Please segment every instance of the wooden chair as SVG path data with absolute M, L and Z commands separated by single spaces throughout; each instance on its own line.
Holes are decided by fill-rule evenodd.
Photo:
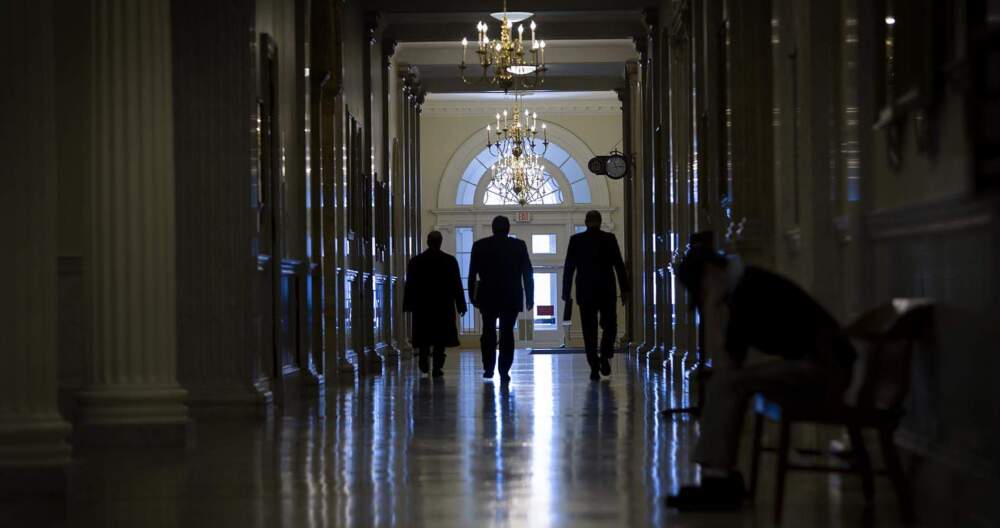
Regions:
M 868 345 L 858 350 L 860 360 L 856 362 L 854 380 L 844 400 L 853 402 L 824 407 L 787 400 L 779 401 L 759 394 L 754 398 L 755 424 L 752 440 L 752 456 L 749 497 L 753 501 L 757 485 L 760 454 L 765 451 L 778 453 L 775 488 L 774 521 L 780 523 L 782 515 L 785 479 L 788 471 L 810 471 L 856 473 L 861 475 L 866 517 L 870 519 L 874 510 L 874 474 L 888 474 L 897 494 L 904 521 L 912 522 L 914 513 L 908 486 L 893 438 L 903 413 L 902 403 L 909 389 L 911 354 L 914 344 L 931 332 L 933 303 L 926 299 L 895 299 L 866 313 L 845 329 L 850 338 Z M 805 423 L 841 426 L 847 429 L 851 445 L 850 457 L 855 462 L 849 466 L 793 464 L 789 462 L 789 455 L 792 426 Z M 874 471 L 862 434 L 863 429 L 877 430 L 886 466 L 884 470 Z M 779 427 L 778 446 L 762 447 L 761 442 L 765 421 L 776 422 Z

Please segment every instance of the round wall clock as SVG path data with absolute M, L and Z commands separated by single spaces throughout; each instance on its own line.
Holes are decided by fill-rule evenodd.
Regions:
M 607 174 L 606 170 L 605 161 L 605 157 L 601 156 L 597 156 L 588 161 L 588 167 L 590 171 L 594 174 L 599 175 L 603 175 Z
M 629 169 L 628 161 L 621 153 L 613 153 L 606 158 L 605 164 L 607 176 L 613 179 L 621 179 L 628 173 Z

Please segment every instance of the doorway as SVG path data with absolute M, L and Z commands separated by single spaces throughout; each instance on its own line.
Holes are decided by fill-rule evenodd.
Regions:
M 534 348 L 553 348 L 562 345 L 564 335 L 561 320 L 563 308 L 560 296 L 565 249 L 569 234 L 566 225 L 540 225 L 516 224 L 511 227 L 511 236 L 525 241 L 533 265 L 534 291 L 534 310 L 523 312 L 519 319 L 520 329 L 517 334 L 517 347 Z
M 561 278 L 561 267 L 555 268 L 547 266 L 545 267 L 535 267 L 534 276 L 534 310 L 527 316 L 532 317 L 533 335 L 532 343 L 528 346 L 535 348 L 548 348 L 562 345 L 561 305 L 558 291 Z

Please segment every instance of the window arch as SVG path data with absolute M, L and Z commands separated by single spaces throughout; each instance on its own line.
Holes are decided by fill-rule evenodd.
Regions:
M 560 178 L 567 183 L 575 204 L 592 204 L 592 193 L 586 176 L 579 164 L 567 151 L 556 143 L 550 141 L 543 159 L 545 166 L 545 192 L 541 205 L 557 205 L 565 203 L 565 193 Z M 469 163 L 463 172 L 456 190 L 455 205 L 462 206 L 485 205 L 517 205 L 490 189 L 492 182 L 482 179 L 489 174 L 490 168 L 498 158 L 489 152 L 489 148 L 484 148 Z M 480 185 L 485 185 L 482 203 L 475 204 Z

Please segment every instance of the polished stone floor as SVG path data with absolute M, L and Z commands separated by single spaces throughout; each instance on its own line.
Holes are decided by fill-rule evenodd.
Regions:
M 688 458 L 697 431 L 694 422 L 661 417 L 657 410 L 682 403 L 683 391 L 659 369 L 650 370 L 624 354 L 614 358 L 611 378 L 591 383 L 583 355 L 532 355 L 518 350 L 509 389 L 481 378 L 478 352 L 451 352 L 443 379 L 421 378 L 413 361 L 405 360 L 376 376 L 329 390 L 323 401 L 288 402 L 269 419 L 201 419 L 197 425 L 197 444 L 189 450 L 116 450 L 79 452 L 72 472 L 70 497 L 65 509 L 51 508 L 57 526 L 104 527 L 251 527 L 404 526 L 408 527 L 549 526 L 771 526 L 771 465 L 767 463 L 758 504 L 738 513 L 686 515 L 666 508 L 661 498 L 698 475 Z M 856 526 L 861 520 L 860 484 L 855 478 L 796 473 L 788 484 L 785 526 Z M 878 483 L 877 526 L 894 526 L 897 516 L 888 485 Z M 45 525 L 36 517 L 25 526 Z

